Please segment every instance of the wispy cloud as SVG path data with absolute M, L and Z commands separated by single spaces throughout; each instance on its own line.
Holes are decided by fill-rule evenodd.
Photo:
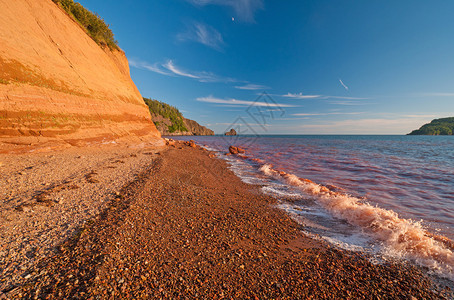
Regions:
M 340 84 L 345 88 L 345 90 L 349 91 L 347 90 L 349 90 L 348 85 L 347 87 L 341 79 L 339 79 Z
M 280 103 L 272 103 L 256 101 L 243 100 L 233 99 L 234 98 L 227 99 L 223 99 L 214 97 L 210 95 L 211 96 L 205 97 L 200 97 L 196 99 L 197 101 L 211 103 L 228 105 L 241 106 L 249 106 L 254 105 L 252 106 L 267 107 L 294 107 L 296 106 Z
M 178 67 L 174 64 L 172 60 L 168 60 L 163 66 L 167 69 L 171 71 L 173 73 L 180 76 L 196 79 L 200 79 L 203 78 L 199 75 L 192 74 L 189 72 L 183 70 Z
M 337 121 L 329 121 L 322 124 L 305 124 L 299 125 L 296 129 L 305 133 L 318 134 L 394 134 L 405 134 L 427 122 L 428 119 L 423 117 L 419 118 L 413 118 L 399 117 L 397 118 L 380 118 L 358 119 L 352 119 Z
M 411 114 L 409 115 L 404 115 L 401 117 L 412 118 L 435 118 L 439 115 L 431 114 L 419 114 L 421 115 L 415 114 L 411 115 Z
M 269 87 L 263 85 L 251 84 L 248 84 L 240 86 L 235 86 L 236 89 L 247 90 L 262 90 L 269 89 Z
M 186 0 L 191 3 L 198 6 L 213 5 L 219 5 L 231 7 L 235 12 L 238 19 L 245 22 L 254 22 L 254 18 L 256 11 L 263 8 L 263 0 Z
M 201 71 L 202 72 L 189 71 L 176 65 L 173 60 L 168 60 L 164 63 L 152 63 L 144 62 L 139 60 L 129 59 L 130 64 L 131 66 L 139 69 L 143 69 L 163 75 L 169 76 L 184 77 L 196 80 L 200 82 L 213 82 L 236 83 L 243 82 L 233 78 L 220 76 L 215 74 L 211 72 Z
M 293 116 L 319 116 L 336 115 L 358 115 L 366 113 L 364 112 L 331 112 L 329 113 L 300 113 L 290 114 Z
M 351 101 L 333 101 L 329 102 L 330 104 L 337 105 L 351 106 L 362 105 L 371 104 L 366 102 L 350 100 Z
M 163 68 L 161 64 L 157 63 L 152 64 L 138 60 L 132 59 L 128 59 L 130 66 L 140 69 L 144 69 L 153 72 L 163 75 L 169 76 L 173 76 L 173 74 L 164 69 Z
M 283 95 L 275 94 L 272 96 L 276 96 L 288 98 L 300 100 L 310 99 L 325 100 L 330 100 L 335 99 L 334 101 L 330 101 L 329 103 L 335 105 L 347 105 L 351 106 L 358 105 L 362 105 L 371 104 L 358 100 L 367 100 L 372 98 L 360 97 L 347 97 L 341 96 L 319 95 L 307 95 L 300 92 L 301 93 L 292 93 L 288 93 Z M 341 100 L 346 100 L 344 101 L 339 101 Z
M 301 93 L 288 93 L 284 95 L 281 95 L 282 97 L 298 99 L 310 99 L 319 98 L 322 96 L 320 95 L 305 95 Z
M 454 93 L 425 93 L 421 94 L 422 96 L 437 97 L 454 97 Z
M 362 97 L 352 97 L 336 96 L 323 96 L 325 100 L 326 99 L 337 99 L 354 100 L 367 100 L 372 98 Z
M 203 23 L 195 22 L 188 26 L 186 31 L 177 35 L 177 39 L 181 41 L 194 41 L 219 51 L 221 51 L 225 44 L 222 36 L 216 29 L 209 25 Z

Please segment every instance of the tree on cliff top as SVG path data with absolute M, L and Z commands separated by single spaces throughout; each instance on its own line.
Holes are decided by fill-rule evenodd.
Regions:
M 172 124 L 168 128 L 168 130 L 171 134 L 177 131 L 184 132 L 188 131 L 184 123 L 184 118 L 180 111 L 175 107 L 160 101 L 146 98 L 143 98 L 149 109 L 152 114 L 162 115 L 161 116 L 170 120 Z
M 79 3 L 75 2 L 72 0 L 51 0 L 58 5 L 63 9 L 77 22 L 84 28 L 89 36 L 97 43 L 101 45 L 105 45 L 112 49 L 119 50 L 118 44 L 114 37 L 113 33 L 109 27 L 102 18 L 98 15 L 90 11 L 85 8 Z
M 424 125 L 420 128 L 417 130 L 412 131 L 409 135 L 453 135 L 454 131 L 454 117 L 450 117 L 448 118 L 444 118 L 432 120 L 430 123 Z

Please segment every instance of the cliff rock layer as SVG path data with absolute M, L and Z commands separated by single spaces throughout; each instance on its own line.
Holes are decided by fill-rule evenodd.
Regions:
M 19 144 L 41 144 L 45 142 L 56 141 L 79 145 L 94 141 L 104 141 L 117 139 L 141 141 L 157 141 L 160 135 L 151 119 L 149 111 L 129 74 L 129 65 L 123 52 L 115 50 L 103 49 L 88 36 L 85 31 L 51 0 L 0 0 L 0 143 Z

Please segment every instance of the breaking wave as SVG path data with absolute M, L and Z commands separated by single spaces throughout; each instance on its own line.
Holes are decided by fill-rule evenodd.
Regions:
M 445 237 L 431 234 L 423 228 L 422 224 L 408 219 L 399 218 L 398 214 L 391 210 L 384 209 L 374 206 L 359 198 L 335 191 L 325 186 L 316 183 L 308 179 L 301 178 L 295 175 L 274 169 L 271 164 L 264 164 L 258 169 L 264 174 L 294 187 L 310 196 L 333 215 L 363 229 L 367 233 L 383 243 L 391 255 L 414 260 L 419 264 L 428 267 L 444 277 L 454 280 L 454 245 L 452 241 Z

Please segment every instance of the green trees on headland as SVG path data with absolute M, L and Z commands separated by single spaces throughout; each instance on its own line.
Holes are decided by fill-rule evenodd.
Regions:
M 75 2 L 72 0 L 51 0 L 65 10 L 71 17 L 83 27 L 91 38 L 98 44 L 107 46 L 111 49 L 119 50 L 118 44 L 114 37 L 113 33 L 109 27 L 100 16 L 90 11 L 85 8 L 79 3 Z
M 184 117 L 177 108 L 168 104 L 153 99 L 143 98 L 149 109 L 152 114 L 159 115 L 170 120 L 172 124 L 168 128 L 168 132 L 173 133 L 177 131 L 182 132 L 188 131 L 184 123 Z
M 429 123 L 424 125 L 417 130 L 412 131 L 409 135 L 453 135 L 454 129 L 454 117 L 449 117 L 447 118 L 442 118 L 433 120 Z

